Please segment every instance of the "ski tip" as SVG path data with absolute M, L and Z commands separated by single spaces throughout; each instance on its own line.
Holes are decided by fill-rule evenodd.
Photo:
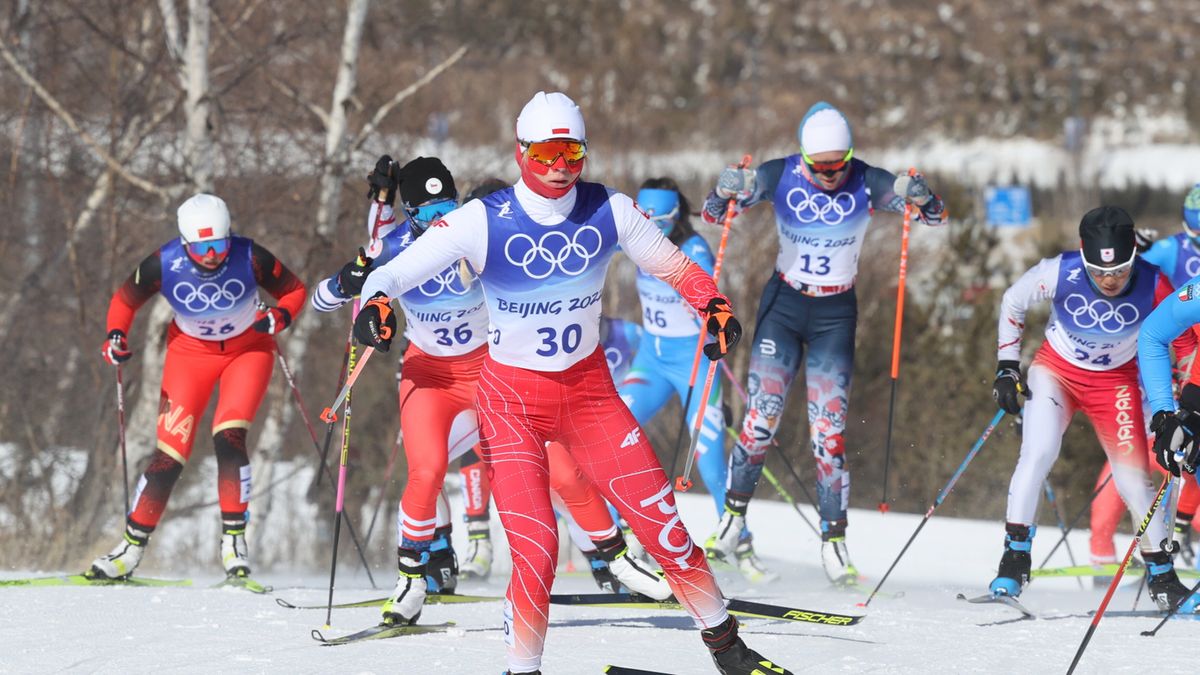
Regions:
M 313 629 L 310 634 L 313 639 L 317 641 L 322 643 L 326 643 L 327 641 L 319 630 Z M 325 628 L 328 629 L 328 626 Z
M 280 606 L 285 608 L 292 609 L 297 609 L 297 606 L 280 598 L 275 598 L 276 603 Z

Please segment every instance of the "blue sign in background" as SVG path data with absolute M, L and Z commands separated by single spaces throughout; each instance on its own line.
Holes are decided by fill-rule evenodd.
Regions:
M 1023 186 L 988 187 L 985 192 L 986 213 L 987 223 L 992 226 L 1026 227 L 1030 224 L 1032 216 L 1031 197 L 1029 189 Z

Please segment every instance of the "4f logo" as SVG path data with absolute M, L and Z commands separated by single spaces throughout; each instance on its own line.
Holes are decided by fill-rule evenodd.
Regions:
M 640 429 L 635 426 L 626 436 L 620 446 L 622 448 L 630 447 L 638 443 L 640 438 Z

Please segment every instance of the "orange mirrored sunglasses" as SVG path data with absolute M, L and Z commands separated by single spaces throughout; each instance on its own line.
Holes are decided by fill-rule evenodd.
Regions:
M 540 142 L 535 142 L 524 145 L 528 158 L 546 166 L 552 166 L 561 155 L 568 164 L 578 164 L 586 157 L 587 151 L 585 142 L 570 140 L 549 140 Z

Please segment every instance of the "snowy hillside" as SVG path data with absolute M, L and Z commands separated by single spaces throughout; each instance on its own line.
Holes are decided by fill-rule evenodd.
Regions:
M 797 672 L 892 673 L 1065 673 L 1102 593 L 1080 589 L 1075 580 L 1036 580 L 1023 598 L 1040 619 L 981 626 L 1014 618 L 1013 610 L 994 605 L 972 606 L 954 599 L 957 592 L 982 593 L 993 575 L 1003 536 L 1000 523 L 933 518 L 885 588 L 904 597 L 877 597 L 867 609 L 854 607 L 863 597 L 830 589 L 817 560 L 818 540 L 788 506 L 760 499 L 749 512 L 758 550 L 783 579 L 769 586 L 751 587 L 731 572 L 719 572 L 727 595 L 812 609 L 866 614 L 866 620 L 851 628 L 745 619 L 743 633 L 750 645 Z M 450 634 L 414 636 L 341 647 L 320 647 L 308 634 L 323 624 L 324 612 L 283 609 L 269 598 L 237 590 L 204 588 L 217 581 L 216 571 L 195 579 L 198 588 L 12 588 L 0 590 L 0 628 L 5 636 L 0 672 L 499 673 L 505 668 L 500 603 L 426 607 L 423 622 L 457 621 Z M 714 673 L 691 621 L 683 612 L 553 607 L 543 671 L 551 674 L 600 673 L 607 663 L 678 673 Z M 1110 616 L 1100 624 L 1078 673 L 1146 672 L 1150 656 L 1155 674 L 1196 672 L 1190 653 L 1200 639 L 1200 623 L 1174 620 L 1152 639 L 1138 635 L 1156 620 Z M 863 574 L 877 580 L 920 520 L 918 515 L 854 511 L 851 516 L 850 551 Z M 327 577 L 275 573 L 261 579 L 275 586 L 277 597 L 313 604 L 324 602 Z M 696 538 L 704 538 L 716 522 L 707 495 L 680 495 L 681 513 Z M 351 566 L 344 566 L 335 598 L 341 602 L 379 596 Z M 330 634 L 339 635 L 377 622 L 377 609 L 336 610 Z M 555 591 L 594 592 L 590 578 L 570 574 L 558 579 Z M 1116 595 L 1109 611 L 1131 609 L 1138 584 L 1129 581 Z M 1057 533 L 1043 527 L 1033 553 L 1037 564 L 1057 538 Z M 502 594 L 502 580 L 461 587 L 465 593 Z M 1076 554 L 1087 554 L 1084 534 L 1071 540 Z M 1052 564 L 1069 564 L 1063 551 Z

